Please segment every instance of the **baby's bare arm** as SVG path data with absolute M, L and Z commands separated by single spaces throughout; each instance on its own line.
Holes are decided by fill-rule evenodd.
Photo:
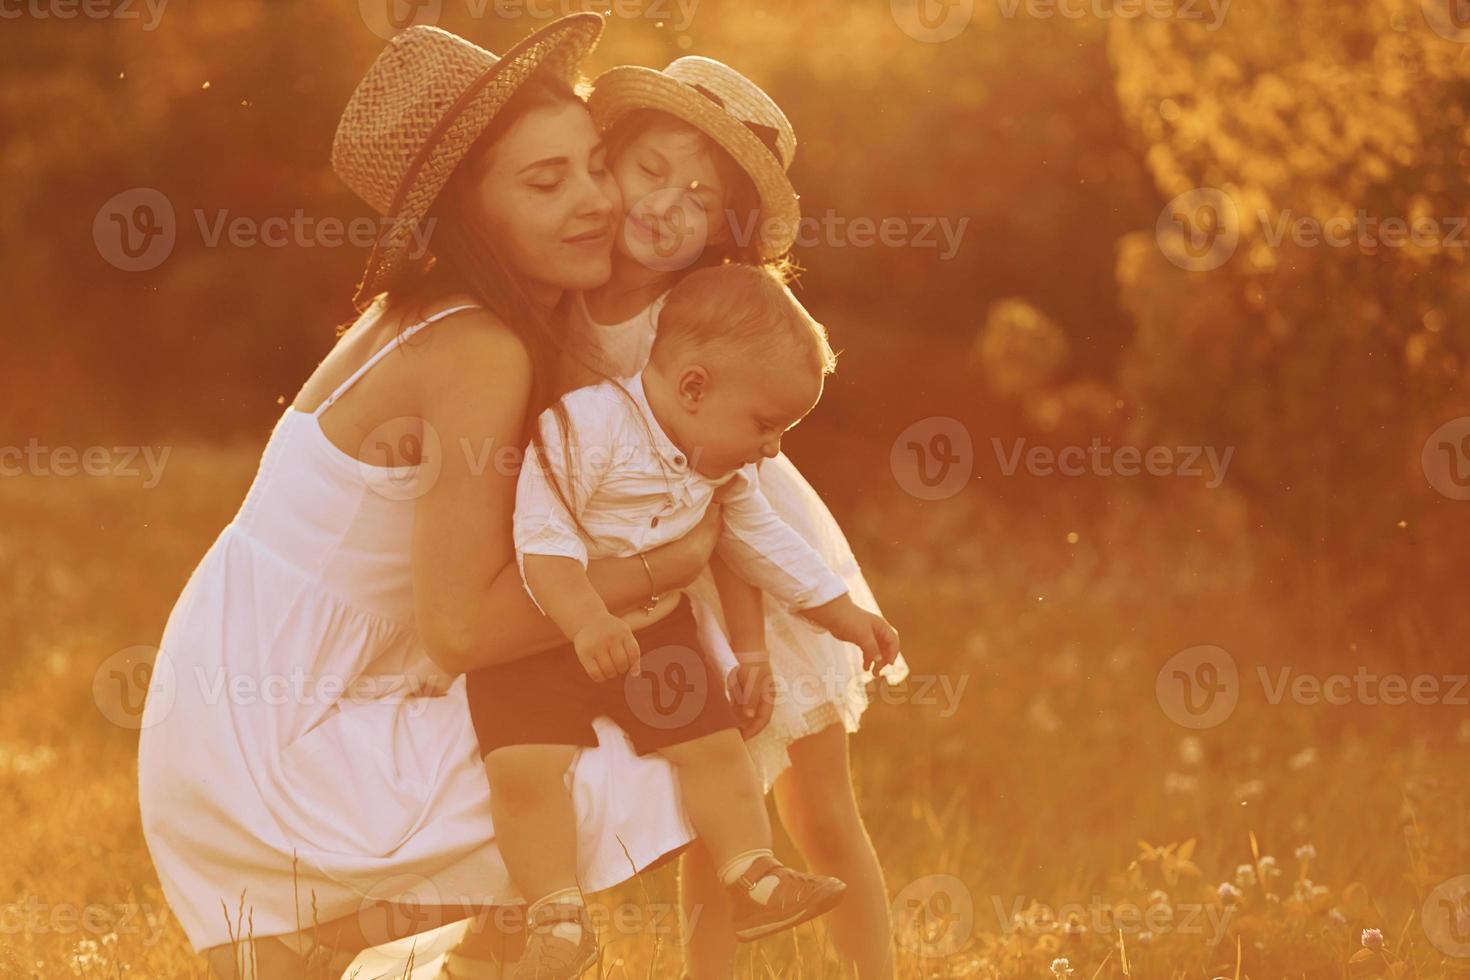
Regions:
M 567 639 L 573 639 L 588 624 L 609 614 L 608 608 L 592 584 L 584 567 L 574 558 L 556 555 L 524 554 L 523 558 L 526 584 L 536 601 Z

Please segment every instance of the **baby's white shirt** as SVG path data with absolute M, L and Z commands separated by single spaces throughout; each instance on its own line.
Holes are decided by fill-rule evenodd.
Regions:
M 781 518 L 760 492 L 757 466 L 751 463 L 716 479 L 699 474 L 660 426 L 648 404 L 641 373 L 569 391 L 560 399 L 569 416 L 574 452 L 568 469 L 564 442 L 551 407 L 536 420 L 547 452 L 546 464 L 567 493 L 573 510 L 590 536 L 584 537 L 554 490 L 534 451 L 528 447 L 517 482 L 514 533 L 518 567 L 525 584 L 525 553 L 571 557 L 585 567 L 591 558 L 630 556 L 680 538 L 699 523 L 719 488 L 731 486 L 721 499 L 723 527 L 715 549 L 738 575 L 773 596 L 792 612 L 828 602 L 849 591 L 846 583 L 796 531 Z

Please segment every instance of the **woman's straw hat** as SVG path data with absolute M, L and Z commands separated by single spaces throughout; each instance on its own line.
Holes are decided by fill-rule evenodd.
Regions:
M 605 23 L 599 13 L 583 12 L 559 18 L 525 38 L 500 57 L 452 33 L 428 25 L 413 26 L 397 34 L 370 67 L 347 104 L 336 130 L 331 155 L 333 170 L 345 184 L 391 223 L 377 239 L 353 302 L 359 309 L 390 284 L 406 265 L 416 229 L 454 169 L 490 121 L 533 72 L 544 69 L 567 81 L 574 81 L 581 62 L 597 43 Z
M 752 179 L 761 203 L 761 237 L 758 248 L 761 258 L 775 258 L 787 254 L 796 238 L 800 216 L 798 197 L 787 176 L 796 148 L 795 131 L 778 105 L 757 85 L 731 67 L 713 59 L 688 55 L 671 62 L 663 71 L 637 66 L 619 66 L 597 77 L 588 105 L 599 128 L 605 130 L 629 113 L 642 108 L 664 111 L 698 128 L 719 144 Z

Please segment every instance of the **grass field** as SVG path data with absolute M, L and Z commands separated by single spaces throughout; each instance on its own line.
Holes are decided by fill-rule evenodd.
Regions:
M 907 689 L 881 692 L 854 744 L 859 794 L 894 897 L 900 977 L 1305 977 L 1470 975 L 1470 914 L 1462 897 L 1470 868 L 1470 796 L 1466 790 L 1470 717 L 1451 681 L 1465 670 L 1464 652 L 1413 649 L 1386 633 L 1322 647 L 1321 610 L 1303 611 L 1250 550 L 1247 522 L 1227 497 L 1182 486 L 1149 495 L 1119 483 L 1089 494 L 989 486 L 927 504 L 889 484 L 887 488 L 833 497 L 917 677 Z M 120 650 L 152 644 L 190 570 L 241 499 L 259 446 L 177 445 L 156 487 L 136 476 L 0 478 L 0 631 L 6 650 L 0 714 L 0 977 L 205 977 L 164 902 L 138 826 L 135 731 L 98 706 L 98 668 Z M 1217 646 L 1239 670 L 1228 718 L 1192 729 L 1176 677 L 1208 678 L 1176 653 Z M 742 977 L 839 977 L 819 926 L 748 949 Z M 611 938 L 603 974 L 612 977 L 678 976 L 676 938 L 651 932 Z M 666 868 L 622 889 L 611 901 L 673 903 L 673 874 Z M 1439 695 L 1395 705 L 1383 676 L 1437 677 Z M 1313 678 L 1348 698 L 1313 695 Z

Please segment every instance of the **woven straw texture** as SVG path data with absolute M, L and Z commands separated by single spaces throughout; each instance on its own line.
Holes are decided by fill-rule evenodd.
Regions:
M 676 59 L 662 71 L 636 66 L 620 66 L 597 77 L 588 105 L 600 129 L 606 130 L 627 114 L 639 109 L 662 110 L 700 129 L 718 143 L 752 179 L 762 204 L 760 252 L 763 258 L 775 258 L 787 253 L 796 239 L 800 217 L 798 197 L 786 173 L 796 153 L 796 133 L 781 109 L 759 86 L 729 66 L 708 57 L 688 56 Z M 750 127 L 761 128 L 770 135 L 770 147 Z
M 354 301 L 360 310 L 406 268 L 415 228 L 472 144 L 498 111 L 533 72 L 543 68 L 568 81 L 574 81 L 582 60 L 594 47 L 604 26 L 601 15 L 583 12 L 558 19 L 528 37 L 500 57 L 450 32 L 424 25 L 411 27 L 395 36 L 358 85 L 339 120 L 331 155 L 333 169 L 343 182 L 378 213 L 393 220 L 376 242 Z

